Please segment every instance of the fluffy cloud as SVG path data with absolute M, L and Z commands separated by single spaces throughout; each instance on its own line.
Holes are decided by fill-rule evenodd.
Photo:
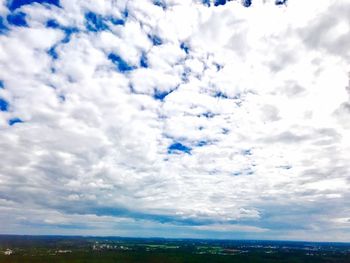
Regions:
M 350 41 L 349 3 L 323 0 L 316 3 L 299 0 L 281 1 L 252 1 L 252 5 L 238 1 L 154 1 L 146 0 L 124 1 L 61 1 L 25 1 L 25 5 L 14 8 L 16 1 L 0 1 L 0 211 L 1 232 L 10 233 L 57 233 L 159 236 L 336 240 L 348 240 L 350 234 L 349 185 L 350 118 L 349 81 L 348 75 L 350 54 L 346 44 Z

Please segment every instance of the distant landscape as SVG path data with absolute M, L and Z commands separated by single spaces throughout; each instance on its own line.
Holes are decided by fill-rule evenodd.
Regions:
M 54 262 L 60 263 L 67 262 L 72 263 L 95 262 L 176 262 L 294 262 L 335 262 L 340 263 L 350 262 L 350 243 L 325 243 L 278 241 L 262 241 L 248 240 L 244 241 L 184 239 L 138 238 L 106 237 L 91 237 L 39 236 L 14 236 L 2 235 L 0 239 L 0 262 L 13 263 L 26 262 L 31 263 Z

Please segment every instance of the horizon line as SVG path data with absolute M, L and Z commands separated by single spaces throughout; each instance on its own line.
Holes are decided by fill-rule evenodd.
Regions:
M 152 239 L 175 240 L 184 240 L 182 241 L 190 240 L 201 241 L 199 240 L 214 241 L 227 241 L 250 242 L 278 242 L 307 243 L 330 244 L 349 244 L 350 246 L 350 241 L 312 241 L 298 240 L 276 239 L 235 239 L 213 238 L 195 238 L 187 237 L 183 238 L 169 237 L 144 237 L 128 236 L 106 235 L 69 235 L 61 234 L 57 235 L 51 234 L 34 234 L 36 235 L 30 234 L 4 234 L 0 233 L 0 237 L 8 236 L 9 237 L 13 236 L 14 237 L 63 237 L 67 238 L 71 237 L 71 238 L 75 237 L 84 238 L 108 238 L 131 239 Z

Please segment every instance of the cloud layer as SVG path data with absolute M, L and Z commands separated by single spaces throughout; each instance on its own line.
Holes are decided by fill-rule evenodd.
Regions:
M 350 235 L 350 161 L 350 88 L 348 75 L 350 56 L 350 2 L 331 0 L 310 1 L 296 0 L 285 1 L 259 0 L 252 1 L 142 0 L 102 0 L 0 1 L 0 232 L 24 234 L 78 234 L 189 237 L 286 239 L 349 241 Z

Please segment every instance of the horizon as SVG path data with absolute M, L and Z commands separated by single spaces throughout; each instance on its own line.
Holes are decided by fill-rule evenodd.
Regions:
M 23 237 L 27 238 L 28 237 L 59 238 L 82 238 L 86 239 L 91 238 L 103 239 L 104 238 L 117 239 L 124 240 L 122 239 L 149 240 L 159 240 L 184 241 L 211 241 L 216 242 L 214 241 L 223 242 L 253 242 L 262 243 L 266 242 L 267 243 L 271 242 L 282 243 L 296 243 L 309 244 L 307 243 L 314 244 L 339 244 L 350 245 L 350 242 L 335 241 L 323 241 L 291 240 L 287 240 L 253 239 L 226 239 L 204 238 L 189 238 L 155 237 L 148 237 L 126 236 L 93 236 L 85 235 L 87 236 L 81 235 L 44 235 L 46 234 L 38 235 L 16 234 L 0 234 L 0 238 L 5 236 L 6 237 Z
M 141 238 L 159 237 L 181 239 L 244 240 L 350 243 L 350 1 L 328 0 L 311 1 L 299 0 L 6 0 L 0 0 L 0 234 L 9 235 L 113 236 Z

